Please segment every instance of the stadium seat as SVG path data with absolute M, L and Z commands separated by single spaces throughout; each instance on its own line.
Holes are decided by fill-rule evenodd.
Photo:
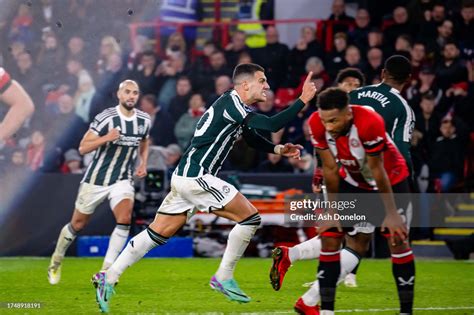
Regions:
M 296 99 L 296 90 L 293 88 L 280 88 L 276 91 L 275 100 L 275 109 L 280 110 L 286 107 L 292 102 Z

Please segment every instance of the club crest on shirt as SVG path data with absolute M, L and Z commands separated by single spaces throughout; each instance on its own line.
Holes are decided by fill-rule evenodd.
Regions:
M 222 191 L 226 194 L 230 193 L 230 187 L 226 185 L 222 187 Z
M 351 146 L 355 148 L 360 147 L 360 142 L 356 139 L 351 139 L 350 144 Z

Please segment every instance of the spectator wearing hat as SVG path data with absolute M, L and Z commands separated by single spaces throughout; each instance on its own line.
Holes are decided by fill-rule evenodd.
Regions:
M 76 149 L 69 149 L 64 155 L 64 162 L 62 166 L 61 167 L 61 173 L 66 174 L 83 174 L 84 172 L 83 168 L 82 167 L 82 158 L 79 153 Z

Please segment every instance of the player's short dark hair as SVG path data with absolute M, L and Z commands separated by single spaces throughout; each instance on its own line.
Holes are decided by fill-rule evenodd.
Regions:
M 248 63 L 244 64 L 240 64 L 235 67 L 232 78 L 233 82 L 235 83 L 239 76 L 244 75 L 249 75 L 253 76 L 255 73 L 259 71 L 264 72 L 264 68 L 259 65 L 251 63 Z
M 361 86 L 365 86 L 365 77 L 363 73 L 358 69 L 357 68 L 349 67 L 350 68 L 346 68 L 339 71 L 336 78 L 336 83 L 341 84 L 346 78 L 350 77 L 358 79 L 360 82 Z
M 317 101 L 317 105 L 319 109 L 325 110 L 329 110 L 336 109 L 341 110 L 348 106 L 349 102 L 349 98 L 347 93 L 343 90 L 336 87 L 332 87 L 325 90 L 318 95 Z
M 411 66 L 409 59 L 404 56 L 400 55 L 393 55 L 387 59 L 385 63 L 384 68 L 387 73 L 392 79 L 398 83 L 404 83 L 409 77 L 412 71 Z

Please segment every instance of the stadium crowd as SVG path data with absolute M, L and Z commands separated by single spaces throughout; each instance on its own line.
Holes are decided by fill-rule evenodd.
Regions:
M 153 145 L 163 147 L 172 167 L 189 143 L 198 120 L 207 108 L 224 92 L 232 87 L 232 70 L 237 64 L 250 61 L 264 66 L 271 89 L 267 102 L 254 105 L 257 112 L 272 115 L 291 103 L 291 95 L 299 95 L 306 74 L 312 70 L 314 82 L 320 91 L 332 85 L 339 70 L 348 67 L 358 68 L 366 75 L 366 84 L 379 84 L 384 60 L 392 54 L 401 54 L 410 59 L 413 69 L 411 82 L 402 93 L 416 114 L 412 153 L 415 171 L 421 189 L 451 190 L 465 175 L 470 159 L 469 148 L 473 146 L 474 118 L 474 36 L 474 0 L 450 1 L 417 0 L 395 1 L 392 10 L 381 18 L 377 11 L 359 6 L 354 17 L 347 15 L 344 0 L 333 0 L 331 15 L 321 27 L 333 25 L 332 32 L 318 32 L 313 25 L 303 26 L 294 48 L 279 41 L 278 28 L 271 25 L 265 28 L 265 46 L 257 48 L 249 47 L 245 31 L 233 30 L 229 44 L 225 46 L 209 39 L 198 52 L 194 46 L 194 40 L 178 32 L 171 33 L 157 49 L 155 32 L 142 31 L 131 42 L 126 23 L 155 20 L 159 13 L 159 7 L 151 1 L 85 1 L 74 0 L 66 1 L 42 0 L 15 3 L 10 15 L 0 17 L 0 64 L 28 91 L 36 106 L 34 115 L 13 138 L 0 145 L 1 172 L 16 170 L 73 173 L 82 173 L 91 158 L 79 156 L 77 148 L 93 117 L 104 109 L 117 104 L 116 92 L 118 83 L 127 78 L 138 81 L 141 91 L 140 108 L 152 116 L 151 140 Z M 314 102 L 302 111 L 297 119 L 277 133 L 264 135 L 277 143 L 293 142 L 306 147 L 301 160 L 291 161 L 273 154 L 263 154 L 247 146 L 243 140 L 238 143 L 223 169 L 236 171 L 312 173 L 313 164 L 307 119 L 316 109 Z

